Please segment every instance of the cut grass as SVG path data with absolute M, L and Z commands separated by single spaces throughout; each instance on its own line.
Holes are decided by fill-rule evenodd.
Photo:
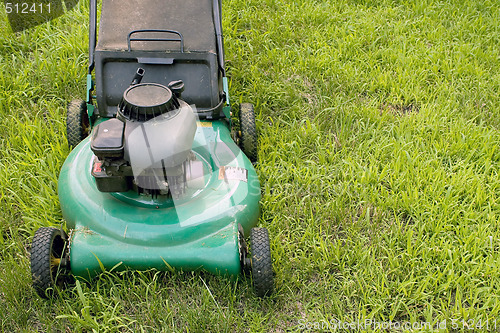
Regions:
M 500 112 L 500 13 L 494 1 L 271 1 L 227 1 L 223 4 L 227 66 L 231 79 L 230 94 L 235 104 L 251 101 L 256 105 L 260 141 L 258 170 L 263 193 L 260 225 L 269 228 L 276 280 L 276 293 L 264 301 L 254 297 L 249 279 L 243 278 L 236 283 L 203 273 L 106 272 L 90 284 L 78 284 L 50 302 L 39 299 L 31 288 L 28 250 L 36 228 L 63 223 L 55 187 L 60 167 L 69 152 L 65 136 L 65 106 L 68 101 L 85 93 L 87 10 L 83 2 L 64 17 L 22 33 L 0 32 L 0 203 L 3 213 L 0 219 L 0 324 L 3 331 L 225 331 L 258 332 L 300 330 L 300 323 L 339 320 L 345 322 L 383 321 L 438 322 L 454 319 L 494 322 L 500 311 L 499 277 L 500 231 L 497 224 L 500 212 L 499 142 Z M 2 17 L 0 27 L 7 28 L 6 18 Z

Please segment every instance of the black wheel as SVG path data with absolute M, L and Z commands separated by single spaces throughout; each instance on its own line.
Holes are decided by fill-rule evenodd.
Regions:
M 81 100 L 73 100 L 68 104 L 67 113 L 66 123 L 67 127 L 67 135 L 68 145 L 74 147 L 80 143 L 90 132 L 90 126 L 88 117 L 87 112 L 87 105 L 85 101 Z
M 251 263 L 251 272 L 255 291 L 258 297 L 268 296 L 272 293 L 274 288 L 272 263 L 269 238 L 267 228 L 252 228 L 250 235 Z
M 47 298 L 53 294 L 53 288 L 57 286 L 61 288 L 67 280 L 68 273 L 68 261 L 66 255 L 67 251 L 66 246 L 67 235 L 60 229 L 49 227 L 42 227 L 37 230 L 33 239 L 31 251 L 31 269 L 33 286 L 37 293 L 43 298 Z
M 253 163 L 257 161 L 257 135 L 255 117 L 254 108 L 252 104 L 248 103 L 242 103 L 240 106 L 240 138 L 241 136 L 240 145 L 241 149 L 250 160 Z

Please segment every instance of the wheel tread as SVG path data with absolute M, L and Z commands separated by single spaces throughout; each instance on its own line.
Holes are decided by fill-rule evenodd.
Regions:
M 88 135 L 88 131 L 85 127 L 88 123 L 86 106 L 86 102 L 82 100 L 73 100 L 68 104 L 67 113 L 66 124 L 68 145 L 74 147 L 79 143 Z
M 243 151 L 247 156 L 251 162 L 257 162 L 257 149 L 258 143 L 255 117 L 254 108 L 251 103 L 242 103 L 240 106 L 240 118 L 241 140 L 241 147 Z
M 37 230 L 34 235 L 31 250 L 31 269 L 33 286 L 36 292 L 43 298 L 47 298 L 47 289 L 54 287 L 54 283 L 50 265 L 50 258 L 52 249 L 53 241 L 57 236 L 62 236 L 61 230 L 53 227 L 42 227 Z
M 257 296 L 262 297 L 270 295 L 272 293 L 274 286 L 273 278 L 272 261 L 269 240 L 268 232 L 266 228 L 252 228 L 250 236 L 251 253 L 252 263 L 252 273 L 254 286 Z

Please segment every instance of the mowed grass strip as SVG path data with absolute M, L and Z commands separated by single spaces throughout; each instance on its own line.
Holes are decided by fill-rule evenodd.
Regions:
M 38 227 L 63 224 L 57 196 L 57 176 L 68 151 L 65 135 L 65 106 L 72 98 L 84 96 L 87 55 L 87 5 L 84 1 L 64 17 L 21 33 L 10 34 L 4 13 L 0 22 L 0 199 L 2 214 L 0 218 L 0 325 L 4 331 L 83 331 L 272 331 L 301 330 L 305 323 L 343 321 L 441 322 L 454 319 L 493 325 L 500 312 L 499 275 L 500 231 L 497 225 L 500 214 L 499 140 L 500 116 L 500 12 L 495 1 L 224 1 L 223 21 L 231 97 L 235 107 L 241 102 L 255 103 L 260 139 L 258 172 L 262 183 L 262 212 L 260 224 L 270 230 L 277 293 L 264 301 L 255 297 L 248 277 L 235 282 L 203 273 L 175 272 L 106 272 L 90 284 L 78 283 L 51 302 L 39 299 L 30 286 L 29 251 L 32 236 Z

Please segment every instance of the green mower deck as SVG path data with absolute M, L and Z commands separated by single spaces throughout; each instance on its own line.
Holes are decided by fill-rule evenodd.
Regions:
M 203 161 L 205 169 L 205 185 L 202 189 L 192 190 L 178 200 L 138 194 L 132 191 L 125 193 L 103 193 L 97 189 L 91 173 L 93 154 L 89 147 L 90 138 L 83 140 L 69 155 L 61 170 L 58 187 L 61 207 L 69 231 L 70 271 L 76 276 L 90 279 L 105 268 L 142 270 L 152 268 L 160 270 L 193 270 L 204 269 L 215 274 L 226 275 L 234 277 L 241 273 L 242 266 L 239 245 L 238 223 L 242 226 L 245 234 L 250 234 L 250 229 L 257 224 L 259 213 L 260 187 L 258 178 L 252 164 L 232 139 L 226 121 L 198 122 L 192 151 Z

